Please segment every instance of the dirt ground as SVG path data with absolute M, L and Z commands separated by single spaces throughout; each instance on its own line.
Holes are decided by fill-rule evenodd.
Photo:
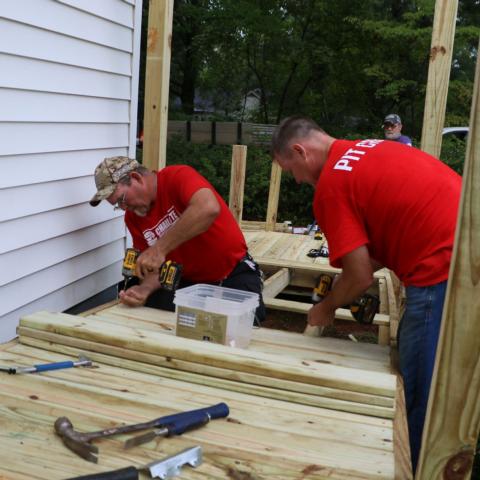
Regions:
M 367 343 L 378 343 L 378 327 L 371 325 L 363 325 L 356 322 L 348 321 L 336 320 L 334 325 L 325 328 L 322 336 L 346 339 L 349 339 L 349 335 L 353 335 L 356 340 Z M 266 318 L 261 327 L 301 333 L 305 330 L 306 324 L 306 315 L 302 314 L 272 310 L 268 310 Z

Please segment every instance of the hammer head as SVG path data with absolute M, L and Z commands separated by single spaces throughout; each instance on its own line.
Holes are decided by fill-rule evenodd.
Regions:
M 55 421 L 54 426 L 55 432 L 61 437 L 65 446 L 78 455 L 88 461 L 95 463 L 97 463 L 98 459 L 94 454 L 98 454 L 98 448 L 90 443 L 88 437 L 84 434 L 75 431 L 71 422 L 67 417 L 60 417 Z

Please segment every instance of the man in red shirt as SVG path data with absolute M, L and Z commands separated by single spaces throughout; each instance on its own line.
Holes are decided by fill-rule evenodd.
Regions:
M 417 463 L 432 374 L 453 245 L 457 213 L 461 190 L 461 177 L 439 160 L 415 148 L 387 140 L 338 140 L 328 135 L 313 121 L 304 117 L 291 117 L 282 121 L 275 131 L 272 140 L 272 154 L 283 170 L 292 173 L 298 183 L 305 182 L 315 186 L 314 211 L 316 220 L 328 240 L 331 265 L 342 268 L 342 273 L 325 299 L 310 309 L 308 319 L 309 325 L 327 325 L 333 322 L 336 309 L 355 300 L 363 294 L 373 281 L 373 272 L 384 266 L 394 271 L 406 286 L 406 309 L 399 326 L 398 341 L 401 373 L 404 379 L 413 469 Z
M 95 170 L 96 193 L 89 203 L 95 207 L 104 199 L 115 207 L 126 211 L 124 220 L 133 239 L 133 246 L 141 252 L 135 269 L 140 283 L 120 292 L 120 302 L 133 307 L 143 305 L 174 311 L 173 293 L 161 290 L 158 278 L 159 267 L 168 259 L 178 263 L 183 266 L 181 287 L 198 283 L 209 283 L 259 293 L 260 303 L 256 313 L 257 321 L 261 322 L 266 315 L 261 293 L 262 287 L 261 274 L 258 266 L 248 253 L 244 237 L 228 207 L 210 183 L 191 167 L 183 165 L 166 167 L 158 172 L 151 172 L 134 160 L 126 157 L 113 157 L 104 159 Z

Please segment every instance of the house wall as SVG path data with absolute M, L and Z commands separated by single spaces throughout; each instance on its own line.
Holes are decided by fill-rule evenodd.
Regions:
M 125 230 L 122 212 L 115 212 L 106 201 L 94 209 L 87 203 L 95 190 L 93 176 L 94 167 L 106 156 L 135 155 L 138 74 L 142 0 L 16 0 L 0 2 L 0 172 L 0 271 L 0 342 L 12 339 L 20 316 L 40 310 L 62 311 L 113 285 L 121 279 L 121 262 L 125 246 Z

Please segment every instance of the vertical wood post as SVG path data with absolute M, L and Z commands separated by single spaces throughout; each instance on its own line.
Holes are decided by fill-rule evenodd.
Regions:
M 230 186 L 229 201 L 229 208 L 238 224 L 240 224 L 242 219 L 244 191 L 246 170 L 247 146 L 241 145 L 233 145 Z
M 436 0 L 429 65 L 421 144 L 421 149 L 436 157 L 440 156 L 442 140 L 442 131 L 444 124 L 450 72 L 451 67 L 455 28 L 458 6 L 458 0 Z
M 265 231 L 274 231 L 277 220 L 277 215 L 279 198 L 281 179 L 282 172 L 281 168 L 277 162 L 273 161 L 272 164 L 270 184 L 268 201 L 266 217 Z
M 470 478 L 480 424 L 480 323 L 480 192 L 480 117 L 480 59 L 478 59 L 476 70 L 466 158 L 463 177 L 463 186 L 455 242 L 443 315 L 442 324 L 423 437 L 422 449 L 418 467 L 417 479 L 422 480 L 442 479 L 457 480 Z
M 168 103 L 170 68 L 173 9 L 173 0 L 149 0 L 148 33 L 147 46 L 144 123 L 143 165 L 152 170 L 162 169 L 166 163 L 166 150 L 168 119 Z

